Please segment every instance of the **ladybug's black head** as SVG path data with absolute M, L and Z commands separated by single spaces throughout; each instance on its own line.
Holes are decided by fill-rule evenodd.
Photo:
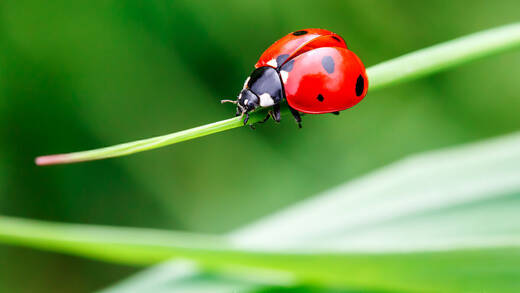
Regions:
M 260 106 L 260 101 L 259 97 L 248 89 L 243 89 L 240 93 L 238 97 L 237 110 L 237 114 L 239 115 L 243 113 L 248 113 L 253 111 L 258 107 Z

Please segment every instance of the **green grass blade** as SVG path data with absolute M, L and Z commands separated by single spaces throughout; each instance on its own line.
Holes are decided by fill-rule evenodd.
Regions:
M 48 223 L 2 217 L 0 221 L 0 239 L 6 242 L 49 250 L 55 250 L 102 260 L 131 264 L 152 264 L 174 258 L 191 259 L 198 262 L 201 267 L 210 270 L 245 275 L 249 269 L 252 275 L 257 275 L 260 269 L 264 270 L 263 277 L 279 283 L 284 281 L 288 283 L 298 280 L 309 284 L 359 288 L 418 291 L 426 287 L 443 292 L 455 292 L 462 288 L 469 291 L 479 289 L 494 292 L 514 292 L 520 288 L 520 284 L 516 281 L 520 276 L 520 237 L 509 245 L 468 250 L 457 250 L 405 253 L 366 254 L 360 253 L 288 253 L 249 251 L 233 248 L 232 246 L 222 247 L 221 241 L 210 236 L 194 235 L 186 235 L 176 232 L 163 232 L 129 228 L 96 227 L 79 225 Z M 486 279 L 487 282 L 469 282 L 467 278 Z M 505 273 L 510 276 L 510 280 L 501 278 Z
M 520 46 L 520 23 L 513 24 L 477 33 L 420 50 L 374 66 L 367 69 L 370 92 L 394 84 L 414 79 L 443 70 L 483 57 L 494 54 L 516 47 Z M 231 129 L 243 126 L 240 118 L 236 117 L 162 136 L 130 142 L 100 149 L 73 153 L 44 156 L 36 158 L 36 164 L 43 165 L 61 164 L 95 160 L 127 155 L 157 148 Z M 260 121 L 265 115 L 265 110 L 251 115 L 250 124 Z
M 240 116 L 229 119 L 169 134 L 141 140 L 135 141 L 98 149 L 73 153 L 44 156 L 36 158 L 36 165 L 46 165 L 70 163 L 94 160 L 129 155 L 135 153 L 153 149 L 211 134 L 243 126 Z M 256 123 L 256 120 L 251 121 Z
M 500 243 L 513 245 L 520 232 L 520 216 L 518 212 L 520 205 L 520 149 L 520 133 L 484 142 L 413 156 L 326 192 L 230 234 L 235 246 L 255 246 L 270 250 L 297 246 L 338 251 L 374 251 L 397 250 L 420 253 L 420 249 L 452 250 L 462 247 L 482 246 L 491 247 Z M 480 268 L 484 271 L 500 271 L 493 277 L 483 274 L 484 282 L 473 278 L 472 272 L 465 280 L 461 275 L 459 282 L 469 287 L 460 287 L 458 291 L 479 291 L 483 288 L 496 288 L 490 291 L 513 291 L 517 289 L 508 281 L 510 272 L 497 258 L 497 254 L 486 255 L 490 250 L 479 250 L 483 257 L 489 256 L 488 268 Z M 187 292 L 178 287 L 173 282 L 168 286 L 178 292 Z M 466 254 L 460 254 L 460 264 L 469 261 Z M 426 279 L 420 292 L 430 285 L 431 279 Z M 423 266 L 431 266 L 432 260 L 425 257 Z M 450 273 L 460 265 L 453 262 L 454 268 L 446 268 Z M 468 271 L 480 270 L 473 263 Z M 495 283 L 492 287 L 488 287 L 491 278 Z M 504 290 L 508 283 L 513 286 Z M 189 283 L 195 288 L 198 283 Z M 425 206 L 419 203 L 429 201 Z M 502 287 L 501 278 L 505 280 Z
M 108 261 L 120 262 L 130 264 L 148 264 L 166 260 L 177 251 L 183 256 L 185 252 L 192 251 L 197 253 L 201 251 L 212 250 L 218 251 L 229 247 L 228 241 L 220 237 L 179 232 L 171 232 L 158 230 L 110 227 L 101 227 L 77 224 L 63 224 L 43 222 L 34 220 L 22 219 L 0 216 L 0 241 L 6 243 L 17 245 L 26 245 L 42 249 L 58 251 L 87 256 Z
M 116 285 L 99 292 L 102 293 L 116 293 L 139 292 L 170 293 L 190 292 L 205 293 L 227 293 L 232 292 L 251 293 L 264 288 L 266 284 L 259 284 L 258 282 L 240 279 L 222 275 L 218 276 L 208 273 L 200 273 L 197 265 L 190 261 L 170 261 L 152 267 L 135 275 L 130 279 L 120 282 Z M 273 285 L 267 284 L 268 287 Z
M 379 89 L 391 85 L 419 78 L 490 55 L 499 53 L 512 48 L 519 46 L 520 42 L 520 23 L 513 24 L 476 33 L 407 54 L 397 58 L 378 64 L 367 69 L 367 74 L 370 82 L 369 89 L 372 90 Z
M 412 156 L 304 201 L 237 231 L 230 236 L 236 245 L 253 246 L 264 249 L 277 249 L 285 247 L 304 246 L 314 249 L 335 249 L 353 251 L 377 249 L 399 250 L 402 246 L 409 250 L 423 250 L 450 245 L 453 249 L 460 245 L 490 241 L 502 233 L 520 235 L 520 215 L 517 211 L 520 204 L 520 134 L 516 133 L 486 141 Z M 381 247 L 380 240 L 384 240 L 385 245 Z
M 220 273 L 252 278 L 260 276 L 264 282 L 275 284 L 293 284 L 299 282 L 315 285 L 374 290 L 458 292 L 462 291 L 515 292 L 520 289 L 520 223 L 517 211 L 520 204 L 520 135 L 516 134 L 484 142 L 416 156 L 397 163 L 296 206 L 225 237 L 155 230 L 48 223 L 0 216 L 0 242 L 66 253 L 107 261 L 138 265 L 148 265 L 172 259 L 189 259 L 195 261 L 202 269 Z M 361 199 L 356 197 L 358 191 L 368 189 Z M 358 240 L 363 245 L 348 246 Z M 486 186 L 475 184 L 486 180 Z M 372 249 L 358 249 L 368 246 Z

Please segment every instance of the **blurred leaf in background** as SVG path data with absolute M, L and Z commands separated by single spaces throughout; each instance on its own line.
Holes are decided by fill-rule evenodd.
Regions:
M 104 292 L 234 292 L 253 292 L 279 287 L 298 290 L 303 285 L 327 289 L 394 292 L 517 292 L 520 288 L 520 233 L 519 209 L 520 173 L 520 135 L 516 134 L 479 143 L 413 156 L 294 205 L 225 236 L 132 228 L 54 223 L 0 216 L 0 242 L 32 247 L 118 263 L 148 265 L 173 259 L 184 260 L 162 264 L 137 275 Z
M 219 104 L 220 98 L 235 96 L 260 53 L 275 40 L 289 32 L 306 27 L 327 28 L 342 35 L 367 66 L 461 35 L 519 20 L 519 1 L 473 2 L 470 7 L 465 1 L 437 2 L 321 1 L 317 10 L 315 1 L 215 1 L 55 1 L 51 2 L 3 0 L 0 4 L 0 209 L 0 214 L 56 221 L 148 227 L 206 232 L 227 232 L 262 216 L 410 154 L 509 133 L 519 129 L 520 53 L 514 52 L 480 61 L 458 69 L 370 95 L 361 104 L 338 117 L 309 117 L 300 132 L 289 118 L 279 125 L 268 123 L 254 131 L 244 128 L 132 157 L 68 166 L 36 168 L 32 160 L 36 155 L 98 147 L 169 132 L 223 119 L 233 115 L 233 109 Z M 121 266 L 110 265 L 58 255 L 1 246 L 0 251 L 0 292 L 87 292 L 104 287 L 136 270 Z M 243 180 L 243 173 L 257 175 L 258 180 Z M 251 155 L 237 158 L 246 149 Z

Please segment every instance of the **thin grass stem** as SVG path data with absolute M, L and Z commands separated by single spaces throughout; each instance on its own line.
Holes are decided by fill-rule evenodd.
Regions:
M 384 87 L 416 79 L 460 65 L 483 57 L 499 53 L 520 46 L 520 22 L 476 33 L 413 52 L 368 68 L 367 73 L 369 81 L 369 93 Z M 37 157 L 35 161 L 37 165 L 47 165 L 71 163 L 103 159 L 128 155 L 154 149 L 192 139 L 236 128 L 244 125 L 242 121 L 243 117 L 236 117 L 165 135 L 116 145 L 98 149 L 78 152 Z M 250 115 L 247 126 L 262 120 L 266 116 L 266 111 L 259 111 Z

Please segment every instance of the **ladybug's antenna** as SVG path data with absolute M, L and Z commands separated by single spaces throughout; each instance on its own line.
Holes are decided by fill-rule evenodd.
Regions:
M 227 100 L 221 100 L 222 105 L 224 103 L 231 103 L 236 104 L 239 102 L 235 100 L 231 100 L 225 99 Z

